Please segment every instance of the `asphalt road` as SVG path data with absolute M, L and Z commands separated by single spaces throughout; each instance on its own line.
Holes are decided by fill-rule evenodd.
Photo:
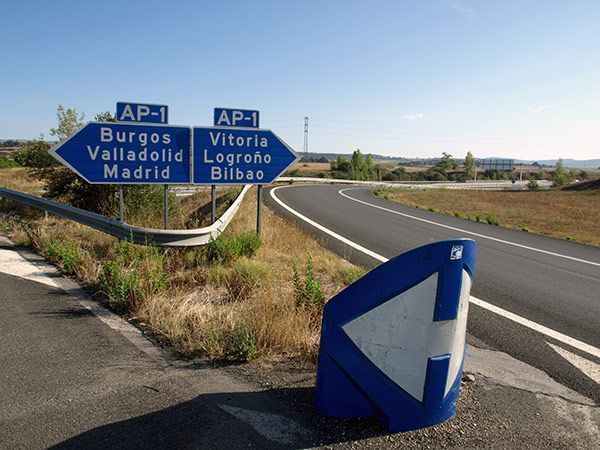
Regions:
M 123 324 L 117 330 L 108 326 L 80 304 L 77 298 L 61 289 L 0 272 L 0 340 L 2 347 L 0 354 L 0 448 L 128 448 L 247 448 L 285 448 L 311 445 L 317 437 L 300 424 L 301 418 L 273 395 L 234 378 L 218 367 L 169 364 L 165 359 L 152 357 L 134 345 L 124 334 Z
M 600 249 L 571 242 L 469 221 L 401 205 L 372 195 L 369 188 L 352 188 L 336 186 L 305 185 L 281 187 L 274 192 L 281 201 L 301 214 L 334 232 L 380 255 L 391 258 L 405 251 L 437 240 L 466 237 L 475 239 L 478 244 L 477 271 L 471 295 L 536 323 L 545 326 L 597 348 L 600 344 Z M 520 360 L 543 370 L 559 382 L 591 398 L 600 404 L 600 386 L 578 367 L 557 353 L 547 342 L 553 343 L 591 362 L 593 367 L 600 362 L 597 357 L 546 336 L 497 314 L 473 305 L 470 310 L 468 332 L 470 340 L 506 352 Z M 344 257 L 369 267 L 374 267 L 380 262 L 319 231 L 277 204 L 270 195 L 265 195 L 269 205 L 322 237 L 325 243 Z M 439 224 L 463 230 L 448 229 Z

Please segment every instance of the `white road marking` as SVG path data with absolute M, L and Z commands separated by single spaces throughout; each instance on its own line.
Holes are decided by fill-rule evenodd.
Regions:
M 516 243 L 470 231 L 414 216 L 376 205 L 360 200 L 353 198 L 343 192 L 345 191 L 360 188 L 347 188 L 339 191 L 340 195 L 353 201 L 375 208 L 415 220 L 467 234 L 513 246 L 550 255 L 575 261 L 582 263 L 600 267 L 600 263 L 586 260 L 570 256 L 536 248 Z
M 561 356 L 575 366 L 582 372 L 587 376 L 600 385 L 600 365 L 587 359 L 580 356 L 552 343 L 546 342 L 547 344 Z
M 303 436 L 307 436 L 309 432 L 303 426 L 292 420 L 277 414 L 270 413 L 246 409 L 229 405 L 221 404 L 219 407 L 238 419 L 250 425 L 257 432 L 267 439 L 283 444 L 292 445 L 301 440 Z
M 596 357 L 600 359 L 600 349 L 571 337 L 522 317 L 470 295 L 470 302 L 476 305 L 540 333 L 571 346 Z M 276 196 L 275 191 L 288 186 L 281 186 L 273 189 L 270 192 L 271 197 L 281 206 L 288 211 L 316 228 L 333 237 L 379 261 L 386 263 L 389 259 L 363 247 L 308 218 L 286 204 Z
M 60 288 L 56 280 L 59 275 L 51 276 L 42 268 L 38 267 L 29 261 L 24 260 L 18 253 L 13 250 L 2 248 L 0 248 L 0 273 L 14 276 L 47 285 L 56 288 Z M 0 243 L 4 244 L 8 242 L 1 238 L 0 239 Z

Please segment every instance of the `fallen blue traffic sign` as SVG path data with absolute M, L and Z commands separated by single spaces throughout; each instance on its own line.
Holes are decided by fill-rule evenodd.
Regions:
M 377 417 L 391 431 L 408 431 L 441 423 L 454 415 L 460 386 L 465 349 L 465 340 L 469 295 L 475 270 L 476 242 L 467 238 L 433 243 L 405 253 L 379 266 L 338 294 L 325 305 L 317 376 L 316 407 L 321 414 L 338 417 Z
M 259 128 L 259 111 L 253 110 L 248 110 L 225 108 L 214 108 L 214 126 L 227 126 L 242 127 Z
M 69 138 L 49 150 L 50 154 L 91 184 L 109 183 L 114 184 L 186 184 L 191 182 L 190 165 L 191 156 L 190 147 L 190 127 L 160 125 L 151 125 L 131 123 L 116 123 L 90 122 Z
M 248 129 L 224 127 L 194 127 L 193 132 L 194 162 L 194 184 L 267 184 L 273 181 L 292 164 L 296 161 L 298 157 L 291 148 L 270 130 L 258 129 Z
M 147 123 L 168 124 L 168 106 L 166 105 L 145 104 L 122 102 L 117 102 L 116 109 L 116 118 L 118 122 L 130 122 Z

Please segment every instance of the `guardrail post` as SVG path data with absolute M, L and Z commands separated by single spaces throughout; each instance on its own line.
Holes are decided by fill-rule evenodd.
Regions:
M 216 185 L 211 185 L 211 224 L 216 222 Z
M 168 229 L 169 227 L 169 187 L 166 183 L 164 186 L 164 229 Z
M 256 231 L 257 235 L 261 236 L 262 220 L 262 195 L 263 185 L 259 184 L 257 187 L 257 220 Z
M 119 185 L 119 206 L 120 218 L 120 222 L 123 223 L 125 222 L 125 218 L 124 199 L 124 189 L 123 185 Z

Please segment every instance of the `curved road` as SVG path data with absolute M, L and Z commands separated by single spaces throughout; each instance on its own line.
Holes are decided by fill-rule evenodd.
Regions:
M 476 345 L 500 350 L 543 370 L 560 382 L 600 403 L 600 388 L 598 382 L 600 355 L 600 249 L 571 242 L 469 221 L 406 206 L 373 196 L 369 188 L 305 185 L 280 187 L 271 190 L 267 200 L 269 206 L 294 219 L 300 224 L 322 236 L 329 247 L 348 259 L 370 268 L 409 249 L 438 240 L 463 237 L 475 239 L 478 244 L 478 263 L 472 294 L 487 307 L 472 306 L 468 327 L 469 341 Z M 357 245 L 343 244 L 334 233 Z M 494 307 L 501 308 L 503 312 L 494 312 Z M 548 328 L 556 334 L 542 332 Z

